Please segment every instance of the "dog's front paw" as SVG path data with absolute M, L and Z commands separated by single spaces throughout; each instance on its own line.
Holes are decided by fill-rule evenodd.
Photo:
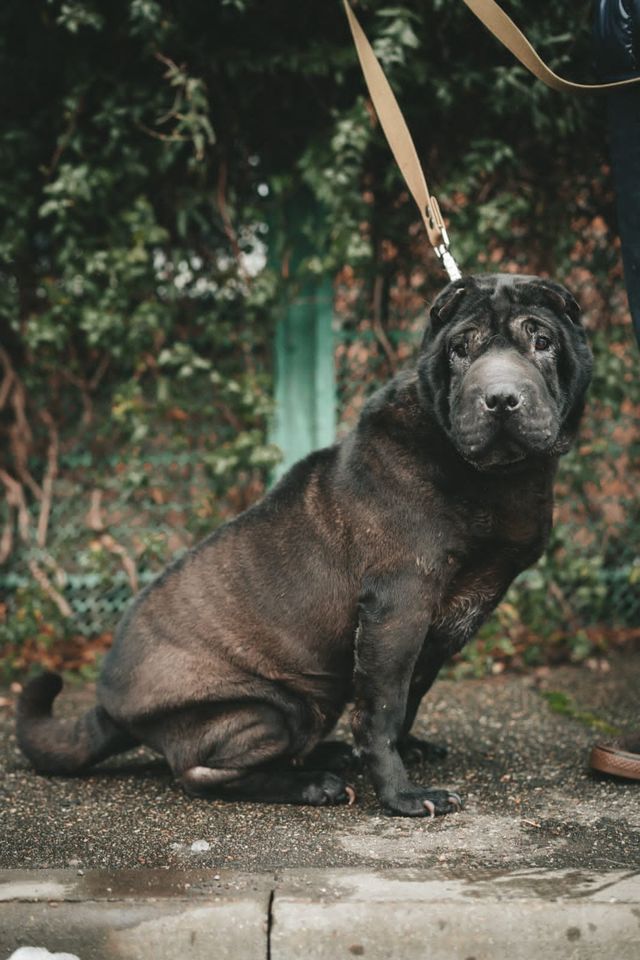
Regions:
M 458 793 L 437 789 L 430 789 L 419 787 L 413 787 L 406 790 L 400 791 L 391 797 L 383 797 L 383 803 L 386 813 L 396 816 L 434 817 L 462 810 L 463 802 Z
M 323 773 L 311 773 L 307 774 L 308 779 L 302 789 L 302 803 L 317 806 L 344 804 L 352 805 L 356 799 L 355 790 L 340 777 L 332 773 L 325 772 Z
M 447 746 L 420 739 L 412 735 L 407 735 L 398 745 L 398 749 L 402 758 L 405 763 L 436 762 L 442 760 L 447 756 L 448 751 Z

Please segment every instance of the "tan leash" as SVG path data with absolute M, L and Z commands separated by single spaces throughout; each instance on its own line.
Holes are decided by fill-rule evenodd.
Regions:
M 356 49 L 371 99 L 392 152 L 421 214 L 431 244 L 451 280 L 458 280 L 462 276 L 458 266 L 450 251 L 449 240 L 437 199 L 429 193 L 427 183 L 412 138 L 393 92 L 368 40 L 347 0 L 343 0 Z
M 640 77 L 631 78 L 608 83 L 586 84 L 569 81 L 559 76 L 547 66 L 519 28 L 494 0 L 462 0 L 466 5 L 487 28 L 533 75 L 555 90 L 570 92 L 586 92 L 612 89 L 629 86 L 640 82 Z
M 430 193 L 412 138 L 393 92 L 378 60 L 348 1 L 343 1 L 357 53 L 371 99 L 392 152 L 419 210 L 431 244 L 451 281 L 461 278 L 461 272 L 450 250 L 450 242 L 436 197 Z M 640 77 L 602 84 L 584 84 L 568 81 L 555 74 L 542 60 L 521 31 L 494 0 L 462 0 L 466 5 L 507 49 L 535 76 L 553 89 L 574 92 L 614 89 L 631 85 L 640 82 Z

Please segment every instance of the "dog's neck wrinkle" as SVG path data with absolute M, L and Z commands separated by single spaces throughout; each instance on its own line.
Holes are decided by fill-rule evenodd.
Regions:
M 364 411 L 357 429 L 368 435 L 374 434 L 403 448 L 417 460 L 431 461 L 434 454 L 463 463 L 454 446 L 434 416 L 430 414 L 422 398 L 417 369 L 396 378 L 389 384 L 386 399 L 378 406 L 373 404 Z
M 558 460 L 556 455 L 528 458 L 515 468 L 482 472 L 462 457 L 440 424 L 423 403 L 419 378 L 415 370 L 395 378 L 386 389 L 392 394 L 391 400 L 364 411 L 356 432 L 362 432 L 362 439 L 368 441 L 373 436 L 378 437 L 377 458 L 388 459 L 392 470 L 401 469 L 409 461 L 420 466 L 423 479 L 469 503 L 497 503 L 513 497 L 515 487 L 518 498 L 524 495 L 540 504 L 547 502 L 551 496 Z

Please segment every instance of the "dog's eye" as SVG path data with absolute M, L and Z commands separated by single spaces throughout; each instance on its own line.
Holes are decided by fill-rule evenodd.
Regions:
M 543 335 L 537 335 L 534 344 L 536 351 L 544 351 L 548 350 L 551 346 L 551 340 L 547 337 Z
M 464 339 L 455 342 L 451 344 L 451 353 L 458 357 L 462 359 L 466 357 L 468 353 L 467 341 Z

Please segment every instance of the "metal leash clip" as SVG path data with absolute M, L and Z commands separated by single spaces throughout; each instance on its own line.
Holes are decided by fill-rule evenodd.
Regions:
M 462 275 L 457 263 L 450 251 L 449 246 L 448 237 L 445 230 L 443 236 L 443 243 L 435 248 L 435 252 L 442 264 L 448 276 L 450 281 L 460 280 Z
M 430 194 L 426 212 L 428 223 L 430 230 L 439 233 L 441 242 L 433 244 L 434 250 L 448 276 L 450 281 L 461 279 L 462 275 L 457 263 L 450 250 L 450 243 L 448 233 L 436 197 Z

